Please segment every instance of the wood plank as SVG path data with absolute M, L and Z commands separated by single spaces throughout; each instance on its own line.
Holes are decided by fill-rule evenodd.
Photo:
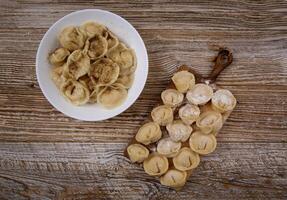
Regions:
M 4 157 L 0 158 L 0 193 L 7 197 L 24 198 L 44 198 L 48 199 L 57 198 L 76 199 L 101 198 L 134 199 L 187 199 L 191 197 L 198 199 L 209 199 L 212 191 L 217 191 L 211 194 L 213 199 L 230 199 L 235 196 L 239 199 L 275 199 L 286 198 L 287 183 L 286 183 L 287 145 L 278 143 L 222 143 L 219 139 L 218 148 L 212 155 L 202 157 L 201 163 L 189 180 L 185 188 L 180 192 L 161 186 L 156 179 L 145 174 L 141 168 L 129 162 L 122 154 L 126 144 L 104 144 L 82 143 L 65 144 L 37 143 L 20 143 L 0 144 L 0 154 Z

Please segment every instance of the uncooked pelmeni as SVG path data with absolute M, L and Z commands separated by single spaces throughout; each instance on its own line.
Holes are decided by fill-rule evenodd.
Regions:
M 185 105 L 180 108 L 178 113 L 181 120 L 186 124 L 191 125 L 193 123 L 199 118 L 200 114 L 200 110 L 198 106 L 190 104 L 187 104 Z
M 222 128 L 223 124 L 223 120 L 222 115 L 218 112 L 216 111 L 210 110 L 202 113 L 196 121 L 196 124 L 203 133 L 208 134 L 215 134 Z
M 215 136 L 212 134 L 205 134 L 199 131 L 197 131 L 192 134 L 189 141 L 190 148 L 194 151 L 200 154 L 205 155 L 213 152 L 215 149 L 217 145 L 217 142 Z
M 153 176 L 159 176 L 163 174 L 167 171 L 169 166 L 168 159 L 164 156 L 157 153 L 152 153 L 154 154 L 150 154 L 148 158 L 144 160 L 143 167 L 145 172 L 150 175 Z
M 184 122 L 180 120 L 176 120 L 166 126 L 166 128 L 171 139 L 176 142 L 183 142 L 187 141 L 191 134 L 193 129 L 192 128 L 191 126 L 183 123 Z
M 211 101 L 212 103 L 212 108 L 217 111 L 221 112 L 221 113 L 229 111 L 232 111 L 236 105 L 236 100 L 232 93 L 228 90 L 224 89 L 218 89 L 214 94 Z
M 180 71 L 178 72 L 177 72 L 173 75 L 172 80 L 177 90 L 182 93 L 186 93 L 188 90 L 192 89 L 195 84 L 195 78 L 193 74 L 187 71 Z
M 161 94 L 161 98 L 164 104 L 170 106 L 177 106 L 181 104 L 184 98 L 184 95 L 178 91 L 174 89 L 168 89 L 164 90 Z
M 176 156 L 179 151 L 181 147 L 181 142 L 175 142 L 169 137 L 165 138 L 160 139 L 157 145 L 157 152 L 160 153 L 160 154 L 170 158 Z
M 147 148 L 140 144 L 132 144 L 128 146 L 127 151 L 128 154 L 131 161 L 134 163 L 136 162 L 139 163 L 143 162 L 147 157 L 148 159 L 149 154 L 149 150 Z
M 171 107 L 166 105 L 162 105 L 157 107 L 156 106 L 153 110 L 152 109 L 151 116 L 154 122 L 158 123 L 161 126 L 165 126 L 173 121 L 173 111 Z
M 145 145 L 148 145 L 157 141 L 161 138 L 162 134 L 160 127 L 157 123 L 153 122 L 149 122 L 140 127 L 140 128 L 137 133 L 135 138 L 136 140 L 137 141 Z
M 178 188 L 184 186 L 186 182 L 187 178 L 187 173 L 185 171 L 181 171 L 176 169 L 169 169 L 164 175 L 160 177 L 160 183 L 163 185 L 175 188 Z
M 203 105 L 207 103 L 212 97 L 213 93 L 213 89 L 208 85 L 200 83 L 201 84 L 196 84 L 193 88 L 188 91 L 186 95 L 187 100 L 192 104 L 197 105 Z
M 199 154 L 193 151 L 189 148 L 187 147 L 183 147 L 179 152 L 173 159 L 173 163 L 176 169 L 183 171 L 190 170 L 195 168 L 199 165 L 200 159 Z

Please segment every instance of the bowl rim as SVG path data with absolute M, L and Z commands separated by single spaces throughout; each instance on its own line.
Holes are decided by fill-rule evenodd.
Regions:
M 138 99 L 144 88 L 147 80 L 149 69 L 149 62 L 147 50 L 144 42 L 142 38 L 138 32 L 132 24 L 122 17 L 116 14 L 106 10 L 98 9 L 82 9 L 84 10 L 79 10 L 75 11 L 63 16 L 50 26 L 48 30 L 46 31 L 39 44 L 36 55 L 36 67 L 35 65 L 36 71 L 36 78 L 43 95 L 54 108 L 58 111 L 62 113 L 66 116 L 75 119 L 85 121 L 101 121 L 115 117 L 122 113 L 132 106 L 136 101 Z M 110 116 L 106 116 L 94 118 L 85 117 L 76 115 L 77 114 L 72 114 L 65 111 L 58 105 L 53 102 L 53 101 L 49 96 L 44 89 L 44 87 L 40 78 L 40 69 L 39 64 L 40 66 L 40 61 L 39 57 L 41 48 L 43 48 L 43 42 L 47 39 L 49 34 L 53 31 L 53 27 L 60 23 L 63 20 L 70 17 L 70 16 L 81 13 L 85 13 L 83 12 L 100 12 L 108 14 L 113 16 L 114 17 L 118 18 L 130 28 L 136 34 L 143 49 L 144 55 L 146 61 L 145 74 L 142 74 L 142 83 L 144 83 L 140 85 L 137 93 L 127 106 L 123 107 L 116 112 L 114 113 Z

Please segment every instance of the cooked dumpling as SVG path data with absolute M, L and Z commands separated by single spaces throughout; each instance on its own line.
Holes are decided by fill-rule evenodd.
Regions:
M 129 89 L 131 87 L 134 80 L 134 74 L 132 73 L 133 74 L 125 75 L 120 75 L 117 80 L 116 83 L 120 83 L 121 84 L 127 89 Z
M 187 147 L 183 147 L 179 152 L 173 159 L 173 163 L 176 169 L 183 171 L 190 170 L 195 168 L 199 165 L 200 159 L 199 155 L 195 152 L 191 150 L 191 149 Z
M 49 56 L 49 60 L 51 64 L 58 66 L 65 64 L 66 57 L 67 58 L 70 54 L 70 53 L 67 49 L 63 48 L 59 48 L 57 49 Z
M 92 90 L 91 90 L 89 102 L 92 103 L 96 103 L 98 98 L 98 94 L 104 89 L 106 88 L 103 86 L 96 86 L 98 85 L 94 86 Z
M 202 113 L 198 119 L 197 118 L 196 124 L 203 133 L 208 134 L 215 134 L 222 128 L 223 124 L 223 120 L 222 116 L 219 112 L 210 110 L 211 111 L 206 111 Z
M 85 75 L 89 72 L 90 68 L 90 61 L 89 57 L 80 50 L 75 50 L 68 58 L 68 60 L 66 65 L 64 65 L 64 70 L 63 72 L 65 77 L 76 79 L 76 80 Z
M 168 132 L 171 139 L 176 142 L 185 142 L 190 136 L 193 130 L 191 126 L 185 124 L 180 120 L 176 120 L 166 126 L 166 128 Z
M 61 91 L 64 96 L 67 99 L 73 104 L 79 106 L 77 105 L 82 105 L 88 102 L 89 100 L 90 93 L 88 87 L 84 84 L 74 80 L 69 79 L 71 80 L 68 80 L 64 83 L 61 86 Z
M 106 108 L 111 109 L 116 107 L 120 105 L 124 102 L 127 97 L 127 91 L 122 85 L 118 84 L 113 84 L 115 85 L 108 86 L 104 88 L 104 89 L 100 91 L 97 98 L 97 102 Z
M 103 86 L 110 85 L 116 81 L 119 75 L 119 66 L 111 60 L 107 58 L 102 58 L 95 62 L 96 63 L 91 64 L 90 75 L 91 76 L 96 80 L 97 85 Z
M 179 71 L 173 75 L 172 80 L 177 90 L 182 93 L 185 93 L 195 85 L 195 78 L 193 74 L 187 71 Z
M 199 83 L 201 84 L 196 84 L 192 89 L 187 92 L 186 97 L 189 102 L 195 105 L 203 105 L 207 103 L 212 97 L 213 93 L 213 89 L 209 86 L 205 84 L 203 84 Z
M 140 144 L 132 144 L 128 146 L 127 151 L 128 154 L 131 161 L 134 163 L 136 162 L 139 163 L 143 162 L 147 157 L 148 159 L 149 154 L 149 150 L 147 148 Z
M 173 106 L 177 106 L 182 103 L 183 99 L 184 99 L 184 95 L 178 91 L 174 89 L 168 89 L 164 90 L 161 94 L 161 98 L 164 104 L 166 105 Z
M 86 37 L 84 32 L 78 28 L 73 26 L 68 26 L 62 30 L 59 36 L 59 41 L 62 46 L 67 49 L 71 51 L 72 51 L 83 48 L 85 44 Z
M 136 140 L 137 141 L 145 145 L 150 145 L 148 144 L 153 143 L 157 141 L 161 138 L 162 134 L 160 127 L 157 123 L 153 122 L 149 122 L 145 124 L 138 130 L 138 131 L 135 138 Z
M 200 110 L 198 106 L 189 104 L 187 104 L 183 106 L 179 109 L 179 116 L 184 123 L 190 125 L 197 120 L 200 115 Z
M 157 145 L 157 152 L 167 157 L 174 157 L 179 151 L 181 147 L 181 142 L 174 142 L 169 136 L 168 138 L 164 138 L 159 141 Z
M 119 40 L 118 39 L 114 34 L 109 31 L 107 31 L 105 35 L 106 40 L 107 38 L 108 46 L 108 50 L 110 50 L 117 46 L 119 44 Z
M 134 66 L 136 66 L 136 58 L 133 50 L 129 48 L 126 47 L 123 43 L 119 43 L 117 46 L 107 53 L 107 57 L 111 59 L 119 65 L 121 73 L 123 71 L 129 70 Z
M 51 77 L 57 87 L 60 88 L 60 86 L 64 83 L 65 79 L 62 75 L 63 71 L 63 68 L 65 67 L 61 66 L 59 67 L 54 67 L 52 70 Z
M 199 131 L 197 131 L 192 134 L 189 141 L 190 148 L 194 151 L 200 154 L 205 155 L 210 153 L 214 151 L 217 145 L 217 142 L 215 136 L 211 134 L 206 135 Z
M 167 173 L 160 177 L 160 183 L 163 185 L 170 187 L 176 188 L 184 186 L 186 182 L 187 178 L 187 173 L 185 171 L 181 171 L 176 169 L 171 169 L 167 171 Z
M 159 176 L 165 173 L 168 169 L 169 165 L 168 160 L 165 156 L 157 154 L 158 153 L 152 153 L 154 154 L 150 154 L 150 156 L 146 159 L 144 161 L 143 165 L 144 171 L 148 174 L 152 176 Z
M 88 53 L 86 54 L 91 58 L 89 59 L 95 60 L 102 57 L 106 54 L 108 47 L 108 43 L 106 39 L 102 36 L 98 35 L 96 35 L 92 38 L 91 38 L 88 40 L 86 42 L 84 51 Z
M 161 126 L 165 126 L 173 121 L 173 111 L 171 107 L 166 105 L 162 105 L 153 109 L 151 113 L 151 116 L 154 122 L 158 123 Z
M 236 105 L 236 100 L 232 93 L 228 90 L 224 89 L 218 89 L 214 94 L 212 98 L 212 107 L 213 109 L 222 113 L 228 111 L 232 111 Z
M 95 36 L 96 35 L 104 36 L 107 30 L 106 29 L 103 25 L 90 21 L 86 21 L 88 22 L 83 23 L 80 28 L 86 33 L 89 38 L 91 38 Z

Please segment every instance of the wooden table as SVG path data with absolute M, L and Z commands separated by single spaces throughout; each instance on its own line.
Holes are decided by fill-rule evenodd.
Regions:
M 287 37 L 287 2 L 278 0 L 264 1 L 177 1 L 157 1 L 153 0 L 141 1 L 79 1 L 71 0 L 63 1 L 23 0 L 15 1 L 1 0 L 0 5 L 0 199 L 174 199 L 287 199 Z M 35 58 L 38 45 L 45 32 L 56 20 L 73 11 L 87 8 L 98 8 L 111 11 L 124 17 L 135 26 L 143 38 L 148 50 L 150 71 L 145 89 L 136 103 L 125 112 L 115 118 L 101 122 L 84 122 L 68 118 L 53 108 L 43 96 L 37 82 L 35 72 Z M 180 64 L 187 64 L 206 75 L 210 70 L 211 60 L 217 51 L 210 50 L 216 46 L 226 46 L 234 51 L 234 63 L 222 73 L 218 80 L 219 85 L 231 90 L 240 102 L 219 135 L 217 149 L 213 154 L 205 156 L 183 190 L 178 192 L 160 185 L 157 180 L 145 174 L 141 168 L 132 164 L 123 155 L 123 149 L 151 110 L 172 74 Z

